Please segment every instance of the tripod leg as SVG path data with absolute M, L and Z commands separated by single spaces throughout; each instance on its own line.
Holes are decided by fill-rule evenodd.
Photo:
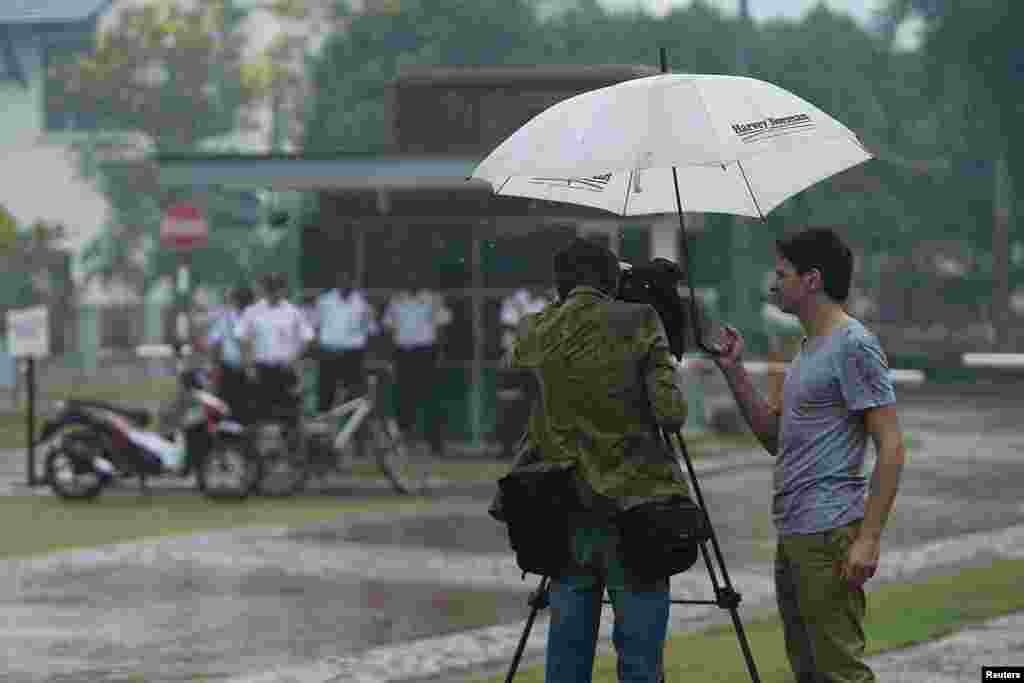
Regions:
M 538 611 L 548 606 L 549 602 L 549 590 L 550 578 L 545 576 L 541 580 L 539 586 L 531 595 L 528 601 L 531 607 L 531 611 L 529 615 L 504 683 L 511 683 L 516 671 Z
M 711 545 L 721 573 L 724 586 L 719 586 L 707 547 L 707 542 L 701 543 L 701 551 L 705 560 L 715 593 L 718 606 L 729 610 L 743 656 L 753 683 L 761 683 L 738 611 L 741 596 L 733 589 L 717 537 L 710 519 L 700 486 L 681 433 L 676 432 L 675 436 L 693 485 L 697 503 L 708 517 Z M 672 443 L 663 429 L 661 434 L 665 444 L 671 448 Z

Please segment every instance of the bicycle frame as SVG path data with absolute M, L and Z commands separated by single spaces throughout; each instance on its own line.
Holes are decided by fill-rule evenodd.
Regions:
M 351 414 L 352 416 L 341 430 L 337 434 L 333 441 L 333 449 L 342 450 L 349 442 L 353 435 L 373 409 L 373 403 L 367 395 L 355 397 L 332 409 L 313 418 L 315 420 L 339 418 Z

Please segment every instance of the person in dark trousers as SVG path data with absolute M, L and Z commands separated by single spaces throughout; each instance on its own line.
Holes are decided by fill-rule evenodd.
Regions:
M 318 411 L 323 412 L 329 410 L 334 404 L 339 382 L 349 397 L 364 391 L 364 368 L 366 349 L 370 336 L 378 332 L 374 311 L 361 290 L 355 288 L 351 277 L 346 271 L 339 271 L 336 286 L 317 297 L 315 308 L 315 317 L 318 339 Z
M 299 360 L 309 352 L 315 333 L 303 312 L 285 298 L 287 291 L 287 280 L 283 274 L 273 272 L 264 278 L 264 298 L 245 309 L 235 326 L 235 333 L 241 342 L 242 354 L 250 384 L 249 415 L 253 420 L 274 419 L 274 412 L 280 409 L 292 419 L 297 419 L 300 407 L 296 390 L 299 384 Z
M 496 395 L 498 411 L 495 431 L 501 446 L 501 458 L 514 458 L 516 446 L 523 435 L 531 409 L 527 384 L 532 380 L 529 371 L 519 370 L 504 367 L 499 370 Z M 503 355 L 507 356 L 514 345 L 516 329 L 525 316 L 539 312 L 552 302 L 538 289 L 519 288 L 502 301 L 499 315 L 502 328 L 501 340 Z
M 426 422 L 426 440 L 434 456 L 444 455 L 442 414 L 437 408 L 439 337 L 440 330 L 451 322 L 452 315 L 440 294 L 428 288 L 421 274 L 412 273 L 410 287 L 397 293 L 388 303 L 382 322 L 392 333 L 395 346 L 395 369 L 398 405 L 398 420 L 400 428 L 407 434 L 415 433 L 418 413 L 422 409 Z
M 877 680 L 864 659 L 865 582 L 875 574 L 879 561 L 881 536 L 894 503 L 904 463 L 904 447 L 887 360 L 877 337 L 844 310 L 853 273 L 853 254 L 834 230 L 814 227 L 777 242 L 776 277 L 772 293 L 780 310 L 798 317 L 806 335 L 785 374 L 781 403 L 766 400 L 755 388 L 743 364 L 744 340 L 736 328 L 724 326 L 718 342 L 719 356 L 715 359 L 753 432 L 775 460 L 772 512 L 778 535 L 775 564 L 776 593 L 790 665 L 798 683 L 865 683 Z M 864 471 L 869 440 L 874 443 L 877 460 L 869 483 Z
M 231 289 L 228 296 L 228 307 L 211 327 L 207 341 L 210 348 L 211 356 L 217 367 L 219 377 L 217 387 L 218 394 L 228 405 L 235 416 L 244 422 L 245 416 L 247 381 L 243 363 L 240 341 L 235 333 L 235 327 L 243 311 L 255 302 L 254 291 L 248 285 L 239 285 Z
M 548 634 L 545 683 L 585 683 L 591 680 L 604 591 L 608 591 L 615 614 L 613 640 L 618 656 L 618 680 L 622 683 L 658 683 L 662 674 L 670 604 L 668 571 L 656 577 L 637 574 L 623 550 L 623 537 L 615 520 L 619 513 L 638 505 L 689 496 L 689 487 L 680 465 L 661 438 L 656 426 L 675 432 L 686 420 L 687 408 L 678 367 L 670 353 L 669 340 L 657 311 L 651 306 L 614 300 L 619 280 L 619 263 L 613 252 L 594 242 L 578 239 L 554 256 L 554 269 L 560 302 L 522 320 L 507 364 L 531 371 L 539 377 L 540 400 L 530 419 L 527 436 L 547 464 L 572 463 L 583 510 L 567 519 L 570 563 L 552 578 L 550 593 L 551 620 Z

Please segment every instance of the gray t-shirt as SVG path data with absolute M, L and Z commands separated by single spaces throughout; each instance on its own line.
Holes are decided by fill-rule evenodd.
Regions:
M 895 396 L 886 358 L 877 338 L 858 321 L 852 318 L 849 323 L 835 330 L 826 337 L 814 340 L 805 339 L 801 350 L 786 371 L 783 393 L 783 410 L 780 422 L 779 449 L 774 468 L 773 518 L 779 535 L 816 533 L 840 527 L 864 516 L 867 479 L 863 470 L 868 440 L 863 414 L 865 409 L 893 404 Z

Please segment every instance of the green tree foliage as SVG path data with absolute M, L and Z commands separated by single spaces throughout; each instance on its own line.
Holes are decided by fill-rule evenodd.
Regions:
M 264 96 L 242 77 L 244 36 L 238 29 L 243 14 L 233 10 L 225 0 L 198 3 L 196 9 L 187 9 L 173 0 L 124 9 L 117 25 L 101 33 L 94 54 L 52 66 L 50 77 L 64 82 L 61 107 L 95 113 L 101 128 L 146 132 L 160 151 L 190 151 L 197 142 L 237 130 L 239 112 Z
M 315 97 L 304 148 L 318 152 L 380 152 L 388 146 L 387 86 L 404 64 L 471 65 L 638 63 L 656 65 L 659 46 L 668 46 L 671 69 L 678 72 L 735 73 L 740 36 L 747 42 L 751 75 L 779 84 L 808 99 L 853 128 L 882 161 L 870 162 L 860 181 L 823 185 L 779 210 L 780 218 L 832 223 L 853 222 L 867 244 L 893 242 L 893 235 L 909 234 L 930 220 L 930 213 L 905 201 L 935 190 L 931 170 L 916 167 L 915 160 L 939 158 L 944 152 L 938 144 L 940 117 L 922 94 L 927 74 L 919 54 L 892 52 L 883 36 L 868 32 L 847 16 L 820 6 L 799 21 L 776 20 L 745 29 L 735 18 L 700 0 L 658 18 L 639 11 L 610 13 L 591 0 L 562 4 L 562 9 L 540 20 L 528 1 L 465 3 L 455 0 L 409 0 L 389 5 L 391 12 L 353 16 L 347 29 L 330 37 L 312 74 Z
M 969 279 L 953 283 L 950 299 L 987 301 L 990 317 L 996 324 L 998 346 L 1009 347 L 1009 297 L 1014 287 L 1024 284 L 1024 268 L 1012 256 L 1024 241 L 1020 188 L 1024 188 L 1024 135 L 1018 125 L 1024 110 L 1024 52 L 1017 33 L 1024 22 L 1024 6 L 1014 0 L 890 0 L 882 21 L 890 35 L 909 18 L 918 18 L 923 24 L 920 55 L 924 72 L 922 98 L 933 108 L 939 128 L 934 137 L 953 167 L 939 184 L 935 203 L 945 211 L 935 222 L 949 236 L 958 230 L 965 252 L 973 256 L 974 266 Z M 1012 196 L 997 201 L 997 190 L 1004 178 L 997 160 L 1004 160 L 1010 186 L 1017 188 L 1016 211 L 1010 211 L 1010 225 L 995 222 L 994 216 Z
M 315 102 L 306 130 L 306 148 L 322 152 L 374 152 L 386 149 L 389 137 L 387 109 L 387 85 L 404 65 L 491 65 L 536 63 L 539 24 L 531 5 L 524 0 L 477 0 L 471 3 L 452 0 L 405 0 L 384 7 L 389 10 L 350 15 L 347 28 L 327 40 L 312 75 Z
M 201 142 L 256 125 L 251 110 L 265 99 L 267 85 L 252 76 L 252 68 L 243 61 L 244 36 L 239 27 L 244 15 L 225 0 L 197 3 L 191 8 L 172 0 L 125 8 L 116 25 L 100 34 L 95 53 L 53 65 L 48 78 L 64 82 L 58 91 L 62 108 L 94 113 L 102 130 L 141 131 L 151 140 L 153 153 L 196 151 Z M 99 162 L 102 188 L 113 209 L 103 233 L 82 252 L 87 272 L 108 281 L 116 277 L 140 292 L 161 276 L 174 271 L 169 262 L 177 258 L 158 249 L 158 230 L 165 208 L 179 198 L 165 193 L 158 183 L 155 163 L 144 160 Z M 242 267 L 238 259 L 259 246 L 260 240 L 236 229 L 214 209 L 211 221 L 211 246 L 193 254 L 200 279 L 216 281 Z M 95 145 L 92 140 L 80 143 L 83 174 L 89 176 L 97 165 L 90 161 Z M 230 198 L 214 188 L 210 204 L 230 203 Z
M 63 224 L 39 220 L 28 226 L 19 226 L 13 216 L 0 203 L 0 309 L 19 308 L 33 305 L 53 299 L 59 301 L 62 295 L 66 295 L 63 284 L 57 285 L 55 278 L 61 275 L 60 268 L 65 262 L 67 254 L 60 249 L 60 243 L 66 236 L 66 230 Z

